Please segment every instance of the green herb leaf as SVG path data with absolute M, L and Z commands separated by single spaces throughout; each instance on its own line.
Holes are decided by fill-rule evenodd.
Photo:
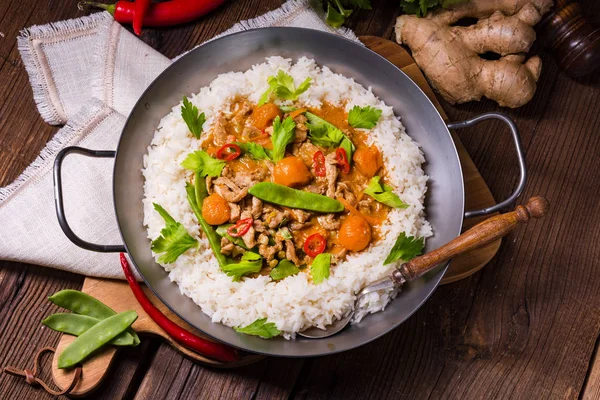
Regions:
M 296 265 L 289 260 L 285 259 L 280 261 L 278 265 L 270 272 L 270 276 L 274 281 L 278 281 L 290 276 L 297 275 L 300 271 L 299 267 L 294 266 Z
M 261 318 L 263 319 L 258 319 L 245 327 L 234 327 L 234 330 L 240 333 L 245 333 L 243 334 L 258 336 L 264 339 L 269 339 L 276 336 L 280 335 L 281 331 L 277 329 L 276 325 L 273 323 L 267 322 L 267 318 Z
M 340 28 L 344 23 L 346 18 L 343 14 L 336 10 L 334 6 L 330 3 L 328 5 L 326 19 L 327 24 L 334 28 Z
M 195 106 L 184 96 L 183 99 L 183 105 L 181 109 L 181 115 L 188 127 L 191 133 L 199 140 L 201 134 L 203 130 L 203 124 L 207 121 L 204 113 L 199 114 L 199 109 Z
M 181 164 L 182 167 L 199 173 L 203 177 L 208 176 L 215 177 L 219 177 L 226 163 L 224 161 L 213 158 L 207 153 L 201 150 L 199 150 L 188 154 L 188 155 Z
M 281 123 L 280 117 L 278 115 L 273 122 L 273 132 L 271 139 L 273 144 L 272 159 L 274 162 L 278 162 L 284 158 L 287 145 L 293 141 L 295 137 L 294 131 L 296 124 L 292 118 L 288 117 Z
M 354 106 L 349 113 L 348 117 L 348 121 L 351 126 L 355 128 L 370 129 L 375 127 L 382 114 L 382 110 L 374 108 L 370 106 L 362 107 Z
M 281 236 L 283 239 L 288 240 L 293 240 L 293 238 L 288 228 L 285 229 L 280 229 L 277 231 L 277 235 Z M 281 224 L 280 225 L 281 227 Z
M 331 254 L 327 253 L 321 253 L 315 257 L 311 265 L 311 273 L 313 280 L 314 284 L 319 284 L 325 279 L 329 278 L 331 258 Z
M 407 236 L 403 231 L 396 241 L 390 253 L 384 262 L 384 265 L 386 265 L 399 260 L 408 261 L 412 259 L 421 254 L 425 243 L 424 238 L 420 238 L 416 239 L 412 236 Z
M 240 280 L 242 276 L 252 273 L 260 272 L 262 268 L 262 258 L 259 254 L 248 251 L 243 254 L 240 263 L 233 263 L 222 266 L 222 270 L 229 276 L 232 276 L 234 282 Z
M 286 100 L 290 100 L 294 101 L 311 86 L 312 78 L 306 78 L 296 89 L 294 82 L 293 77 L 282 70 L 279 70 L 277 74 L 268 78 L 269 87 L 261 97 L 258 104 L 260 106 L 268 102 L 273 92 L 279 98 Z
M 393 188 L 380 182 L 381 178 L 380 176 L 374 176 L 365 190 L 364 193 L 372 197 L 379 202 L 384 204 L 390 207 L 397 208 L 406 208 L 409 206 L 401 200 L 398 195 L 393 192 Z
M 253 159 L 258 160 L 272 160 L 272 151 L 263 147 L 258 144 L 253 142 L 241 143 L 238 142 L 237 144 L 245 154 L 246 153 L 249 154 Z
M 151 246 L 152 251 L 158 254 L 163 253 L 158 259 L 159 263 L 168 264 L 174 262 L 182 254 L 189 249 L 196 246 L 197 242 L 186 230 L 182 224 L 175 221 L 160 205 L 153 203 L 155 209 L 165 221 L 166 225 L 161 231 L 161 236 L 152 241 Z
M 356 148 L 350 139 L 339 129 L 332 124 L 310 112 L 306 112 L 305 114 L 308 120 L 307 124 L 306 124 L 309 129 L 308 137 L 313 144 L 324 147 L 340 147 L 346 150 L 348 161 L 352 165 L 352 156 Z

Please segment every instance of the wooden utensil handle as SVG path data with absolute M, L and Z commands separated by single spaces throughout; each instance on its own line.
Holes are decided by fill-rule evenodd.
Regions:
M 418 257 L 400 266 L 400 272 L 406 281 L 410 281 L 415 279 L 427 272 L 435 266 L 456 256 L 486 245 L 487 244 L 505 236 L 520 224 L 528 222 L 531 217 L 536 218 L 541 218 L 547 213 L 549 206 L 548 201 L 542 197 L 534 197 L 529 200 L 525 206 L 520 205 L 516 207 L 514 211 L 492 217 L 480 223 L 441 247 L 433 251 Z

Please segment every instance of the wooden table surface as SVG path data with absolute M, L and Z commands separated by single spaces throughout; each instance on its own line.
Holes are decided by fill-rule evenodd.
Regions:
M 580 80 L 572 80 L 561 73 L 550 55 L 540 50 L 545 65 L 536 96 L 525 108 L 505 111 L 518 122 L 529 165 L 529 180 L 523 199 L 536 194 L 546 195 L 552 206 L 549 216 L 510 234 L 494 261 L 470 278 L 438 288 L 429 301 L 398 329 L 361 348 L 337 355 L 310 359 L 268 359 L 237 370 L 211 370 L 192 363 L 167 346 L 147 337 L 140 347 L 122 350 L 108 379 L 94 397 L 110 399 L 215 398 L 250 399 L 301 398 L 461 398 L 600 398 L 600 355 L 596 354 L 600 336 L 600 87 L 600 71 Z M 15 38 L 23 27 L 80 16 L 75 0 L 1 0 L 0 5 L 0 186 L 14 181 L 58 129 L 44 123 L 36 110 L 26 72 L 18 53 Z M 37 348 L 58 343 L 58 334 L 42 327 L 38 321 L 57 309 L 46 300 L 47 295 L 64 288 L 81 288 L 83 277 L 20 263 L 0 262 L 0 365 L 30 366 Z M 230 0 L 227 5 L 194 24 L 171 29 L 145 31 L 142 39 L 170 58 L 223 31 L 239 20 L 255 17 L 279 6 L 282 0 Z M 497 198 L 507 195 L 517 182 L 517 166 L 508 132 L 499 123 L 492 122 L 458 133 Z M 393 24 L 400 11 L 397 0 L 372 0 L 374 11 L 356 13 L 347 24 L 359 35 L 374 35 L 393 39 Z M 17 378 L 0 374 L 0 397 L 5 399 L 52 398 Z M 443 105 L 452 120 L 460 120 L 500 108 L 488 100 L 459 106 Z M 600 3 L 590 0 L 581 2 L 588 14 L 600 21 Z

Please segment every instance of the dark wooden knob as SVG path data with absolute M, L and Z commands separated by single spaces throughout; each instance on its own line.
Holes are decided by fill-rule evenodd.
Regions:
M 435 250 L 415 258 L 399 267 L 399 271 L 405 281 L 410 281 L 419 277 L 441 263 L 462 254 L 481 247 L 507 235 L 517 226 L 527 222 L 532 218 L 540 218 L 546 215 L 549 209 L 549 203 L 545 198 L 537 196 L 529 199 L 525 206 L 520 205 L 516 207 L 514 211 L 492 217 L 478 224 L 446 244 Z M 400 280 L 396 273 L 393 279 Z
M 581 6 L 577 1 L 567 0 L 558 0 L 553 8 L 540 23 L 540 35 L 543 39 L 546 46 L 551 48 L 561 69 L 565 71 L 570 77 L 580 77 L 593 71 L 600 66 L 600 27 L 593 24 L 585 17 Z

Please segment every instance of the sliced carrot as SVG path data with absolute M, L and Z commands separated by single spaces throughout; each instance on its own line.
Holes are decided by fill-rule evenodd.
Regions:
M 336 199 L 341 202 L 344 206 L 350 213 L 358 216 L 363 218 L 364 219 L 371 225 L 377 225 L 381 224 L 382 221 L 378 218 L 373 218 L 375 217 L 368 216 L 362 213 L 357 209 L 340 196 Z
M 290 117 L 293 119 L 299 115 L 304 113 L 308 111 L 306 108 L 300 108 L 290 113 L 289 116 Z

